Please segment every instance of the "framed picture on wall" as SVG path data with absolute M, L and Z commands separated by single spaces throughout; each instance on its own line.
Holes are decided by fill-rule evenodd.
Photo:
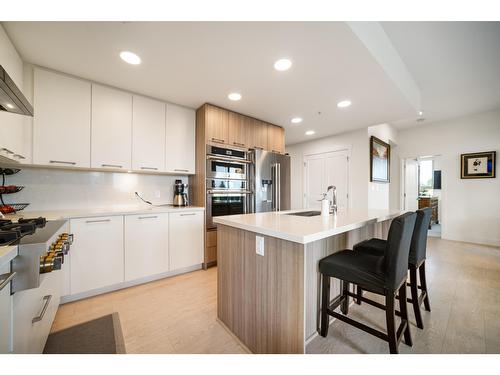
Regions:
M 488 151 L 490 152 L 471 153 L 461 154 L 461 179 L 482 178 L 496 178 L 496 151 Z
M 375 182 L 390 183 L 390 145 L 375 137 L 371 135 L 370 142 L 370 181 Z

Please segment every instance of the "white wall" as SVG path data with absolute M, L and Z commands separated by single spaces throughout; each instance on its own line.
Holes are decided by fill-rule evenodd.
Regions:
M 355 209 L 366 209 L 367 205 L 367 190 L 366 185 L 369 178 L 369 153 L 366 129 L 356 131 L 289 146 L 285 150 L 291 155 L 291 203 L 292 209 L 303 208 L 303 171 L 304 155 L 328 152 L 343 149 L 350 149 L 350 177 L 349 186 L 350 208 Z
M 374 183 L 370 182 L 369 136 L 373 135 L 391 144 L 393 150 L 397 139 L 397 132 L 391 125 L 383 124 L 337 135 L 298 144 L 287 146 L 286 151 L 291 155 L 291 179 L 292 209 L 303 208 L 303 164 L 305 155 L 329 152 L 342 149 L 350 150 L 350 168 L 349 186 L 350 208 L 364 210 L 368 208 L 395 209 L 399 208 L 398 196 L 399 192 L 399 177 L 397 153 L 391 153 L 391 184 Z M 391 206 L 392 197 L 391 193 L 392 185 L 397 187 L 394 207 Z
M 399 168 L 394 167 L 399 163 L 397 151 L 397 131 L 391 124 L 381 124 L 379 125 L 371 126 L 367 128 L 368 137 L 374 136 L 391 145 L 390 183 L 368 182 L 368 207 L 371 209 L 399 209 L 398 196 L 399 193 Z
M 188 183 L 187 177 L 125 173 L 79 171 L 33 168 L 26 168 L 14 176 L 7 176 L 6 184 L 11 184 L 25 186 L 23 190 L 18 193 L 4 196 L 4 201 L 12 203 L 31 203 L 25 211 L 29 211 L 82 208 L 104 208 L 114 206 L 129 206 L 142 204 L 134 194 L 137 190 L 145 199 L 157 204 L 172 203 L 173 197 L 173 185 L 175 179 L 182 179 L 184 183 Z
M 456 119 L 415 127 L 400 131 L 398 137 L 400 158 L 404 158 L 428 155 L 441 155 L 440 159 L 442 174 L 442 238 L 461 241 L 487 244 L 500 246 L 500 175 L 493 179 L 477 179 L 461 180 L 460 175 L 460 154 L 469 152 L 490 151 L 497 151 L 497 159 L 500 155 L 500 110 L 495 110 Z

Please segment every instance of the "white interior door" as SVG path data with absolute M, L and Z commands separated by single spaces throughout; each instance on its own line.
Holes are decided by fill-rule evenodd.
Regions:
M 337 204 L 339 209 L 344 209 L 348 207 L 349 177 L 348 150 L 337 151 L 306 156 L 304 164 L 304 175 L 305 179 L 304 184 L 304 208 L 320 209 L 320 203 L 319 201 L 322 197 L 322 193 L 326 192 L 328 186 L 333 185 L 337 187 Z
M 418 163 L 417 159 L 405 159 L 404 176 L 404 209 L 414 211 L 418 209 L 418 192 L 419 188 L 418 183 Z

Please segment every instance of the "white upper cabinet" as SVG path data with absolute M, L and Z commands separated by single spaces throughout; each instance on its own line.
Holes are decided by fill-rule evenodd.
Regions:
M 133 102 L 132 142 L 132 169 L 139 171 L 165 171 L 165 103 L 140 96 L 133 95 Z
M 171 104 L 167 104 L 166 123 L 166 171 L 171 173 L 182 174 L 195 174 L 195 111 L 191 109 Z
M 132 133 L 132 94 L 96 84 L 92 84 L 92 112 L 91 163 L 92 168 L 131 169 Z
M 34 73 L 34 103 L 35 113 L 33 125 L 33 164 L 79 167 L 90 168 L 91 92 L 91 83 L 41 69 L 35 68 Z

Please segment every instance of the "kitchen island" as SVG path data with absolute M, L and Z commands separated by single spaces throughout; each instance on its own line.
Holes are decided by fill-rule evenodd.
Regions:
M 402 211 L 373 210 L 357 211 L 349 210 L 325 217 L 319 216 L 297 216 L 302 211 L 288 211 L 226 216 L 213 218 L 218 227 L 217 245 L 218 253 L 218 320 L 252 353 L 305 353 L 307 343 L 316 336 L 319 325 L 320 299 L 320 275 L 317 270 L 319 260 L 335 252 L 352 247 L 356 243 L 368 238 L 386 238 L 392 219 L 399 215 Z M 332 297 L 338 294 L 340 286 L 337 280 L 332 280 Z

